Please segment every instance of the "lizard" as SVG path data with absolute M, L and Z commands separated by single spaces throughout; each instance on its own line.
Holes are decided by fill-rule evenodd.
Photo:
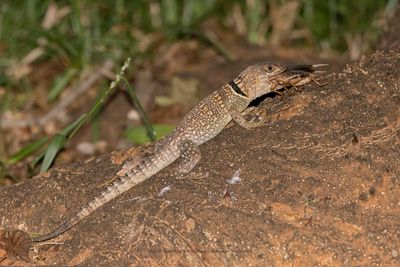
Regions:
M 156 174 L 180 158 L 179 172 L 183 174 L 189 173 L 201 159 L 201 154 L 198 146 L 210 140 L 222 131 L 229 122 L 233 121 L 246 129 L 250 129 L 264 125 L 264 121 L 253 122 L 245 119 L 242 113 L 254 99 L 266 94 L 283 88 L 300 86 L 313 81 L 317 83 L 313 76 L 314 73 L 319 73 L 318 68 L 327 64 L 285 66 L 280 64 L 270 63 L 260 63 L 248 67 L 235 78 L 215 91 L 196 105 L 192 110 L 187 113 L 175 129 L 169 134 L 155 143 L 153 150 L 142 162 L 134 166 L 127 166 L 125 174 L 121 175 L 71 217 L 57 228 L 49 233 L 32 237 L 32 242 L 39 242 L 52 239 L 62 234 L 83 220 L 97 209 L 126 191 Z

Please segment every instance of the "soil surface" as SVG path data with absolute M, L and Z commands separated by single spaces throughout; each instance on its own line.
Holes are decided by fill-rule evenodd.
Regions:
M 249 131 L 234 125 L 200 148 L 203 156 L 198 166 L 183 179 L 178 179 L 174 171 L 179 161 L 102 207 L 71 230 L 54 240 L 36 245 L 31 253 L 32 263 L 17 260 L 5 259 L 2 265 L 123 266 L 315 266 L 400 266 L 400 46 L 395 46 L 389 51 L 380 51 L 346 67 L 341 73 L 324 76 L 325 86 L 306 85 L 301 92 L 289 91 L 283 97 L 268 97 L 258 107 L 268 114 L 269 121 L 265 126 Z M 141 154 L 134 150 L 123 153 L 112 153 L 60 166 L 23 183 L 0 188 L 0 219 L 2 228 L 16 228 L 33 233 L 43 233 L 52 230 L 69 217 L 100 191 L 118 173 L 126 156 L 140 158 Z M 0 257 L 6 253 L 0 249 Z

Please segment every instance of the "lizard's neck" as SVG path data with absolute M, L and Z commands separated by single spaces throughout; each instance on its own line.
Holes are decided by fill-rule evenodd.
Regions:
M 221 90 L 222 90 L 226 103 L 230 103 L 230 106 L 235 108 L 237 110 L 245 110 L 253 99 L 248 94 L 246 89 L 245 91 L 241 83 L 236 80 L 238 79 L 235 79 L 230 82 L 224 86 L 223 86 Z

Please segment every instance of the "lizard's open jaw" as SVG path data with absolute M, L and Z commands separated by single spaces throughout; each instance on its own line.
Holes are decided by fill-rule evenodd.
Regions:
M 326 71 L 317 69 L 323 67 L 325 67 L 329 64 L 315 64 L 313 65 L 288 65 L 282 72 L 278 73 L 272 77 L 271 77 L 270 81 L 275 83 L 276 87 L 281 86 L 285 87 L 288 86 L 292 86 L 294 87 L 303 85 L 311 81 L 315 82 L 316 84 L 320 85 L 314 77 L 314 74 L 327 72 Z
M 318 68 L 325 67 L 329 65 L 327 64 L 315 64 L 313 65 L 290 65 L 286 66 L 286 71 L 292 72 L 295 73 L 309 73 L 307 74 L 314 73 L 323 73 L 327 71 L 322 70 L 318 70 Z

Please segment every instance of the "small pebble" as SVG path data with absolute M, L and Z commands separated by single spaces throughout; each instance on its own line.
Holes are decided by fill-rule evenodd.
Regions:
M 133 110 L 130 110 L 127 114 L 127 119 L 133 121 L 139 121 L 140 119 L 140 115 L 137 110 L 131 109 Z
M 77 147 L 76 147 L 79 152 L 86 155 L 93 155 L 95 153 L 96 149 L 95 145 L 93 143 L 87 142 L 82 142 L 78 144 Z

